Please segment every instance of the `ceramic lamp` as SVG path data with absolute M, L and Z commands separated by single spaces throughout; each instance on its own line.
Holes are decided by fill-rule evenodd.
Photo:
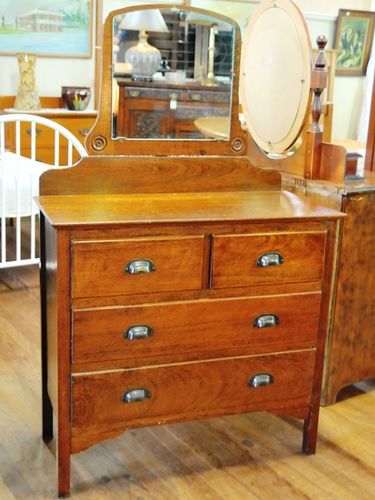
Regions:
M 148 36 L 146 31 L 161 32 L 168 32 L 167 26 L 161 13 L 158 9 L 146 9 L 148 10 L 130 12 L 125 15 L 119 26 L 119 29 L 126 30 L 132 30 L 139 31 L 139 39 L 138 44 L 128 49 L 125 54 L 125 62 L 131 65 L 132 71 L 132 79 L 138 81 L 152 81 L 154 72 L 156 73 L 160 65 L 161 59 L 161 55 L 159 50 L 147 42 Z

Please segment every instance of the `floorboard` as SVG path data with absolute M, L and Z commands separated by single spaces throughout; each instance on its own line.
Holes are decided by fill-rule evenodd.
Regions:
M 302 422 L 291 418 L 281 418 L 265 413 L 257 413 L 132 430 L 115 439 L 104 442 L 72 457 L 72 499 L 97 500 L 105 499 L 156 500 L 170 500 L 325 499 L 375 499 L 375 381 L 371 380 L 348 388 L 340 394 L 341 401 L 332 406 L 321 409 L 317 454 L 313 456 L 301 455 Z M 39 309 L 38 269 L 34 266 L 0 271 L 0 499 L 55 499 L 55 462 L 52 452 L 41 442 L 41 423 Z

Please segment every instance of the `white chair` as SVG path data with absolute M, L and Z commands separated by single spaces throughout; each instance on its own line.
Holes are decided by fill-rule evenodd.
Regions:
M 0 115 L 0 232 L 1 236 L 0 251 L 0 269 L 39 263 L 37 251 L 38 244 L 37 239 L 38 208 L 33 198 L 39 194 L 39 177 L 45 171 L 52 168 L 70 167 L 74 162 L 87 155 L 85 148 L 72 133 L 59 124 L 49 119 L 35 115 L 21 113 L 17 114 Z M 38 160 L 46 156 L 46 133 L 49 138 L 48 148 L 51 152 L 51 139 L 53 148 L 53 163 Z

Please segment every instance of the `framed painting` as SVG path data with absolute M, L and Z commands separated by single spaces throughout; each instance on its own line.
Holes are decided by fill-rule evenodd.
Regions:
M 365 74 L 371 50 L 374 30 L 374 22 L 375 12 L 340 9 L 339 11 L 335 41 L 335 50 L 337 48 L 336 75 L 360 76 Z
M 93 0 L 27 0 L 2 0 L 2 12 L 0 16 L 0 55 L 13 55 L 17 53 L 32 53 L 38 56 L 53 57 L 86 58 L 91 57 L 92 43 L 92 6 Z

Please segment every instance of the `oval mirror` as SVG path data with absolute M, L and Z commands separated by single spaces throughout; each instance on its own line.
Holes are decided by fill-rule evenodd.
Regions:
M 307 28 L 303 16 L 292 2 L 284 0 L 265 0 L 254 10 L 247 28 L 242 49 L 240 81 L 240 98 L 247 127 L 251 135 L 259 147 L 270 156 L 278 157 L 286 154 L 295 143 L 293 150 L 297 147 L 296 142 L 305 123 L 310 108 L 311 96 L 310 88 L 312 61 L 312 48 Z

